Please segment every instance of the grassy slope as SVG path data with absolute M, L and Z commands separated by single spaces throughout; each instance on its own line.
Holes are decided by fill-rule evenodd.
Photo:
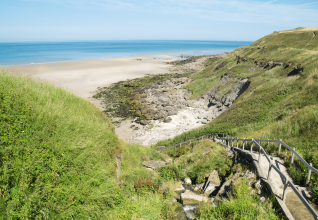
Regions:
M 210 66 L 206 69 L 192 76 L 194 80 L 190 87 L 211 88 L 214 84 L 203 86 L 201 78 L 206 78 L 205 82 L 209 84 L 212 79 L 226 73 L 235 78 L 248 78 L 251 83 L 249 89 L 235 101 L 229 110 L 225 112 L 206 126 L 182 134 L 171 140 L 160 141 L 157 145 L 171 145 L 190 138 L 213 132 L 226 132 L 233 136 L 244 137 L 282 139 L 286 143 L 293 147 L 305 157 L 307 161 L 312 162 L 314 166 L 318 168 L 318 152 L 317 141 L 318 115 L 317 111 L 318 105 L 318 32 L 296 30 L 272 34 L 264 37 L 249 46 L 236 49 L 225 60 L 211 61 Z M 294 178 L 300 183 L 304 182 L 307 170 L 297 164 L 289 169 Z M 255 59 L 264 63 L 271 61 L 285 63 L 281 66 L 265 69 L 261 68 L 254 70 L 249 69 L 256 66 Z M 293 71 L 295 66 L 305 69 L 301 74 L 289 78 L 288 74 Z M 200 97 L 209 89 L 199 91 L 193 90 L 193 98 Z M 235 65 L 239 57 L 248 59 L 244 61 L 239 65 Z M 314 175 L 312 183 L 316 184 L 318 179 Z M 269 151 L 277 151 L 277 146 L 273 146 Z M 216 68 L 223 62 L 222 69 Z M 286 163 L 289 160 L 286 154 Z
M 0 219 L 90 219 L 128 219 L 135 218 L 159 219 L 163 203 L 163 196 L 155 193 L 151 196 L 144 193 L 135 194 L 134 181 L 143 178 L 149 179 L 152 174 L 141 167 L 141 157 L 153 159 L 157 159 L 158 155 L 154 154 L 148 149 L 137 145 L 129 146 L 124 143 L 120 143 L 108 118 L 90 103 L 66 91 L 43 82 L 19 75 L 14 75 L 6 70 L 0 70 L 0 191 Z M 123 155 L 121 179 L 119 183 L 115 178 L 116 161 L 114 157 L 121 151 Z

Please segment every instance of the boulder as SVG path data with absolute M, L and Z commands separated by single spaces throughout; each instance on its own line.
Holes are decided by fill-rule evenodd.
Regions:
M 145 120 L 141 120 L 140 123 L 141 125 L 145 125 L 149 124 L 149 122 Z
M 209 122 L 205 119 L 204 119 L 200 122 L 203 124 L 207 124 Z
M 143 164 L 145 167 L 150 168 L 154 170 L 157 168 L 163 167 L 166 166 L 166 162 L 160 161 L 151 160 L 149 161 L 144 161 Z
M 214 192 L 216 189 L 218 187 L 212 184 L 209 184 L 206 188 L 204 192 L 204 195 L 208 196 Z
M 265 197 L 261 197 L 260 200 L 262 202 L 265 204 L 266 202 L 266 198 Z
M 205 177 L 206 179 L 207 177 L 207 181 L 205 182 L 212 184 L 216 186 L 220 186 L 220 180 L 217 170 L 213 170 L 210 174 L 206 174 Z
M 199 184 L 194 187 L 193 191 L 198 192 L 198 191 L 202 191 L 204 184 L 204 183 L 200 184 Z
M 168 117 L 163 120 L 164 123 L 168 123 L 172 121 L 172 118 L 170 117 Z
M 191 179 L 187 177 L 187 178 L 184 179 L 184 183 L 187 184 L 192 184 L 192 183 Z
M 255 188 L 260 188 L 261 186 L 261 181 L 259 179 L 254 185 Z
M 207 202 L 208 200 L 209 199 L 203 196 L 198 195 L 194 193 L 189 190 L 186 190 L 185 192 L 181 194 L 180 198 L 183 205 L 197 205 L 201 202 Z
M 172 191 L 178 192 L 182 191 L 180 192 L 185 191 L 185 189 L 182 184 L 180 181 L 180 185 Z

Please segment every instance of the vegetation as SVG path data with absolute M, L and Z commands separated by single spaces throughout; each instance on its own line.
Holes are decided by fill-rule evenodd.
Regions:
M 66 91 L 43 82 L 20 75 L 16 75 L 5 70 L 0 70 L 0 204 L 1 219 L 128 219 L 135 218 L 159 219 L 165 202 L 163 195 L 152 189 L 153 194 L 149 197 L 148 190 L 136 190 L 133 182 L 142 179 L 150 179 L 153 175 L 142 167 L 141 159 L 160 159 L 159 155 L 144 147 L 122 143 L 118 139 L 108 118 L 90 103 Z M 115 172 L 116 166 L 115 156 L 122 152 L 122 158 L 121 179 L 117 182 Z
M 122 142 L 117 138 L 110 120 L 90 103 L 52 85 L 1 69 L 0 74 L 0 210 L 2 219 L 130 219 L 134 218 L 161 219 L 171 219 L 171 210 L 167 200 L 173 196 L 173 191 L 160 191 L 163 181 L 171 185 L 177 179 L 189 176 L 195 184 L 203 182 L 204 174 L 216 168 L 221 176 L 230 172 L 231 163 L 220 146 L 208 140 L 202 140 L 167 152 L 174 160 L 173 164 L 159 170 L 159 176 L 155 179 L 152 173 L 142 167 L 142 160 L 158 159 L 165 160 L 162 156 L 151 149 Z M 281 139 L 290 146 L 295 148 L 313 167 L 318 167 L 317 131 L 318 127 L 318 40 L 317 32 L 299 28 L 292 31 L 276 32 L 261 39 L 246 47 L 239 48 L 221 58 L 212 58 L 207 60 L 205 70 L 189 75 L 193 81 L 185 87 L 192 91 L 192 99 L 199 98 L 205 93 L 216 86 L 220 77 L 225 74 L 237 80 L 247 78 L 250 83 L 248 90 L 237 99 L 230 109 L 205 126 L 182 134 L 172 139 L 161 141 L 157 145 L 171 146 L 177 143 L 209 133 L 227 133 L 232 136 L 260 138 Z M 197 219 L 257 219 L 277 218 L 273 213 L 274 202 L 263 205 L 252 195 L 247 194 L 247 183 L 242 179 L 235 189 L 230 200 L 223 201 L 217 208 L 203 207 Z M 143 117 L 134 98 L 135 92 L 154 82 L 177 76 L 178 75 L 157 75 L 115 84 L 110 88 L 101 88 L 96 96 L 109 104 L 106 111 L 110 116 Z M 308 170 L 296 159 L 294 164 L 289 167 L 289 171 L 296 183 L 303 184 Z M 318 179 L 316 175 L 312 175 L 311 185 L 314 201 L 318 204 Z M 123 158 L 120 179 L 116 181 L 116 156 L 121 153 Z M 280 156 L 290 165 L 290 152 L 284 150 Z M 265 146 L 267 151 L 273 154 L 277 153 L 277 146 Z M 231 84 L 224 86 L 225 93 L 231 91 Z
M 247 137 L 282 140 L 290 146 L 295 148 L 305 159 L 315 167 L 318 167 L 318 162 L 317 158 L 318 152 L 316 135 L 318 126 L 317 110 L 318 102 L 318 39 L 317 32 L 298 29 L 294 31 L 278 32 L 264 37 L 249 46 L 236 49 L 225 58 L 220 60 L 212 61 L 206 69 L 190 76 L 194 79 L 188 87 L 193 93 L 194 98 L 202 96 L 209 88 L 213 88 L 214 82 L 208 85 L 214 79 L 224 74 L 237 79 L 247 78 L 250 82 L 248 90 L 235 101 L 230 109 L 205 126 L 182 134 L 172 139 L 161 141 L 157 144 L 171 146 L 186 140 L 210 133 L 226 133 L 234 137 Z M 297 160 L 289 169 L 290 173 L 298 184 L 303 184 L 308 170 Z M 312 190 L 318 193 L 318 177 L 314 174 L 311 181 Z M 286 150 L 282 156 L 288 165 L 291 153 Z M 279 147 L 274 145 L 267 150 L 273 153 L 277 151 Z M 191 90 L 196 87 L 205 88 L 200 90 Z M 314 200 L 318 201 L 316 196 Z
M 94 98 L 101 99 L 106 106 L 104 111 L 108 116 L 112 117 L 129 118 L 133 118 L 137 117 L 141 120 L 146 118 L 146 115 L 141 113 L 139 109 L 141 105 L 138 100 L 140 98 L 140 94 L 145 90 L 146 86 L 149 86 L 150 84 L 172 78 L 178 78 L 182 75 L 170 74 L 159 74 L 157 75 L 150 75 L 145 77 L 124 81 L 117 82 L 108 87 L 98 88 L 98 92 L 93 96 Z
M 217 170 L 220 176 L 224 176 L 230 169 L 231 163 L 232 165 L 232 160 L 228 158 L 225 151 L 222 146 L 219 145 L 208 139 L 204 139 L 192 144 L 185 145 L 181 148 L 172 149 L 167 153 L 174 159 L 174 163 L 169 166 L 162 168 L 158 170 L 160 177 L 164 180 L 178 180 L 182 178 L 189 177 L 192 181 L 192 183 L 197 184 L 203 183 L 205 181 L 204 176 L 207 173 L 209 173 L 213 170 Z
M 283 215 L 278 215 L 275 213 L 275 209 L 277 206 L 276 201 L 274 196 L 269 193 L 267 194 L 266 198 L 268 198 L 266 204 L 260 201 L 259 196 L 255 194 L 250 194 L 249 184 L 246 178 L 241 178 L 240 180 L 235 182 L 232 192 L 229 199 L 225 199 L 219 203 L 217 207 L 212 207 L 208 204 L 201 206 L 198 215 L 195 219 L 201 220 L 208 219 L 216 219 L 220 220 L 231 219 L 236 219 L 240 220 L 247 219 L 285 219 Z

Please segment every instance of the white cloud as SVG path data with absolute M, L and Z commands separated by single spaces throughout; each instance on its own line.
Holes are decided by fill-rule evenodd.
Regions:
M 58 4 L 87 5 L 97 6 L 106 10 L 123 10 L 147 12 L 160 13 L 185 16 L 190 16 L 196 18 L 223 21 L 231 21 L 247 23 L 264 24 L 268 24 L 280 26 L 295 26 L 313 27 L 317 26 L 318 16 L 318 10 L 313 7 L 318 5 L 318 2 L 298 5 L 286 4 L 281 3 L 277 0 L 273 0 L 265 2 L 250 0 L 231 0 L 227 1 L 215 0 L 149 0 L 145 1 L 139 0 L 84 0 L 23 0 L 26 1 L 32 1 L 58 3 Z

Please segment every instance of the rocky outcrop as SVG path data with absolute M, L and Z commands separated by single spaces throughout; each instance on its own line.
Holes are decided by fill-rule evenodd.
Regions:
M 200 202 L 207 202 L 209 201 L 207 197 L 201 196 L 194 193 L 189 190 L 186 190 L 185 192 L 181 194 L 180 199 L 183 205 L 199 205 Z
M 204 195 L 210 196 L 208 195 L 212 194 L 220 185 L 220 179 L 217 171 L 215 170 L 213 170 L 210 174 L 206 174 L 205 179 L 206 177 L 206 181 L 202 189 L 203 189 Z
M 151 160 L 149 161 L 144 161 L 143 164 L 145 167 L 155 170 L 157 168 L 163 167 L 167 165 L 167 163 L 162 161 L 159 161 Z

